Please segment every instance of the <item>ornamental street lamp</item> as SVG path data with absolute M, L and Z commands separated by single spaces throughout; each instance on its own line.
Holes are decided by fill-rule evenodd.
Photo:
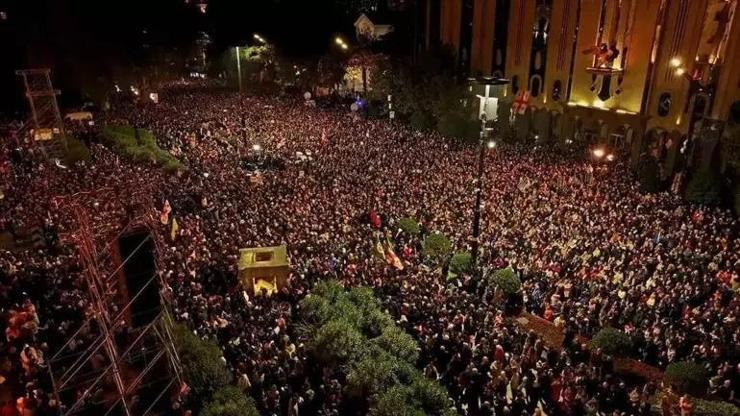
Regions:
M 476 192 L 472 230 L 473 235 L 472 240 L 471 255 L 473 268 L 477 269 L 477 262 L 479 251 L 479 246 L 482 198 L 483 182 L 485 167 L 485 148 L 494 149 L 496 146 L 496 141 L 487 139 L 493 128 L 487 125 L 488 121 L 497 121 L 498 100 L 504 96 L 505 90 L 510 80 L 490 77 L 482 77 L 475 79 L 470 79 L 469 90 L 472 93 L 479 99 L 478 116 L 481 122 L 481 126 L 479 142 L 479 153 L 478 168 L 475 192 Z

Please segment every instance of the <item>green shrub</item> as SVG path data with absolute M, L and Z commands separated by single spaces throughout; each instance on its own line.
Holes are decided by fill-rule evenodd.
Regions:
M 398 223 L 398 227 L 404 232 L 410 235 L 415 235 L 419 234 L 420 230 L 419 224 L 414 219 L 409 217 L 401 218 Z
M 700 397 L 705 395 L 707 390 L 709 374 L 705 367 L 697 363 L 684 361 L 669 364 L 666 369 L 665 376 L 665 381 L 670 384 L 676 387 L 677 391 L 682 394 L 689 394 Z
M 472 257 L 470 252 L 465 251 L 461 251 L 453 255 L 449 267 L 451 272 L 455 274 L 468 273 L 472 271 Z
M 450 240 L 443 234 L 439 233 L 435 233 L 426 237 L 423 242 L 423 251 L 425 256 L 437 261 L 441 261 L 450 254 L 452 247 Z
M 493 279 L 496 286 L 502 290 L 504 294 L 508 295 L 512 295 L 520 292 L 522 284 L 519 278 L 515 272 L 510 268 L 503 268 L 505 269 L 500 269 L 494 272 Z
M 351 396 L 365 398 L 391 387 L 395 382 L 393 378 L 394 370 L 394 364 L 391 358 L 381 354 L 378 356 L 366 356 L 352 364 L 347 376 L 347 388 Z
M 593 346 L 602 350 L 606 354 L 617 357 L 629 356 L 632 348 L 632 342 L 630 337 L 622 331 L 609 327 L 605 327 L 598 332 L 593 338 L 591 342 Z
M 694 406 L 694 416 L 740 416 L 740 409 L 734 404 L 726 402 L 717 401 L 713 401 L 691 398 L 690 400 Z
M 91 155 L 89 149 L 79 139 L 72 135 L 68 134 L 65 137 L 67 149 L 64 158 L 64 163 L 69 166 L 73 165 L 78 162 L 86 162 L 91 160 Z
M 373 405 L 370 410 L 369 415 L 374 416 L 426 416 L 425 412 L 421 409 L 417 408 L 416 404 L 409 400 L 409 389 L 404 386 L 395 386 L 384 391 L 375 397 Z
M 249 398 L 233 386 L 228 386 L 215 392 L 212 398 L 203 408 L 199 414 L 201 416 L 259 416 L 259 413 L 252 398 Z
M 425 131 L 431 129 L 434 125 L 434 120 L 430 114 L 426 112 L 422 111 L 414 111 L 409 118 L 409 123 L 413 129 Z
M 376 345 L 393 356 L 410 363 L 415 364 L 419 356 L 419 351 L 417 343 L 410 335 L 395 325 L 393 326 L 388 326 L 382 331 L 381 335 L 373 340 Z
M 108 125 L 102 130 L 101 135 L 103 142 L 115 151 L 123 156 L 136 162 L 147 163 L 151 162 L 155 163 L 168 173 L 175 173 L 184 169 L 182 163 L 175 158 L 168 152 L 162 149 L 157 145 L 156 140 L 152 132 L 144 129 L 134 129 L 128 126 L 112 125 Z
M 233 380 L 222 358 L 222 353 L 219 347 L 215 342 L 202 339 L 192 333 L 185 325 L 175 325 L 173 332 L 174 340 L 183 369 L 183 376 L 192 389 L 192 397 L 195 403 L 204 403 L 217 391 L 228 385 Z
M 707 169 L 696 173 L 687 185 L 686 192 L 686 199 L 690 202 L 705 205 L 717 205 L 721 203 L 721 180 L 718 174 L 711 169 Z

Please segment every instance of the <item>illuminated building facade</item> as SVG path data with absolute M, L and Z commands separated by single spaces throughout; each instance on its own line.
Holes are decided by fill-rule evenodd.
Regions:
M 528 91 L 530 95 L 527 113 L 513 121 L 513 134 L 523 139 L 594 142 L 608 144 L 636 156 L 649 151 L 659 157 L 667 171 L 672 171 L 677 152 L 693 146 L 692 142 L 713 135 L 718 142 L 722 134 L 735 134 L 736 129 L 726 129 L 727 122 L 734 123 L 731 109 L 740 106 L 740 20 L 737 0 L 440 0 L 436 2 L 426 0 L 421 2 L 427 14 L 426 36 L 431 39 L 439 31 L 439 43 L 453 49 L 461 72 L 473 75 L 493 75 L 510 79 L 509 97 L 512 101 L 519 91 Z M 433 25 L 435 13 L 439 13 L 439 29 Z

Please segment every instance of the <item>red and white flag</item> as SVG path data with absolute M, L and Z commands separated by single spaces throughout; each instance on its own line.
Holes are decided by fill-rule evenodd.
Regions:
M 517 94 L 514 102 L 512 106 L 512 114 L 524 115 L 529 105 L 528 103 L 530 98 L 530 92 L 522 90 L 517 93 Z

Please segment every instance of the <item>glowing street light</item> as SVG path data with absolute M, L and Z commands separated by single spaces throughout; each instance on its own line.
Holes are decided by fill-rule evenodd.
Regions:
M 669 62 L 671 67 L 676 68 L 680 67 L 682 63 L 681 59 L 678 57 L 674 57 Z
M 260 36 L 259 34 L 255 33 L 254 32 L 253 37 L 254 39 L 262 43 L 266 43 L 265 39 Z
M 615 157 L 613 154 L 609 154 L 606 156 L 606 160 L 610 162 L 614 161 Z
M 342 38 L 338 36 L 335 38 L 335 42 L 336 44 L 341 46 L 342 45 L 346 43 L 341 39 Z
M 678 76 L 682 76 L 684 75 L 686 71 L 683 67 L 680 67 L 676 69 L 675 74 Z
M 594 149 L 592 153 L 596 158 L 601 159 L 603 156 L 604 158 L 605 153 L 604 149 L 600 148 L 596 148 L 598 149 Z
M 496 146 L 496 142 L 494 141 L 488 141 L 487 146 L 490 149 L 494 149 Z
M 253 151 L 258 152 L 262 149 L 261 145 L 259 144 L 254 144 L 252 147 Z
M 347 50 L 348 49 L 348 45 L 346 44 L 342 44 L 341 47 L 343 50 Z

